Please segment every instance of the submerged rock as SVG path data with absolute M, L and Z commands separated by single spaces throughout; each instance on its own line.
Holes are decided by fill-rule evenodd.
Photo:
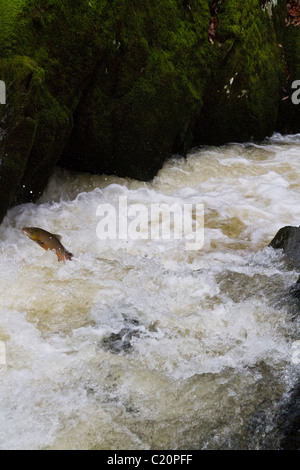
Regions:
M 270 246 L 276 249 L 282 249 L 287 258 L 293 265 L 295 269 L 300 269 L 300 227 L 290 226 L 285 226 L 278 231 L 275 236 L 272 240 L 269 245 Z
M 286 130 L 299 128 L 298 112 L 294 106 L 291 120 L 290 100 L 281 101 L 286 93 L 282 91 L 299 72 L 299 50 L 296 46 L 300 29 L 285 24 L 287 9 L 285 1 L 272 2 L 261 0 L 242 2 L 235 0 L 164 0 L 160 2 L 113 0 L 53 0 L 45 2 L 38 0 L 7 0 L 0 3 L 0 80 L 5 81 L 7 90 L 7 105 L 0 105 L 0 222 L 9 207 L 20 202 L 35 201 L 44 189 L 55 165 L 59 164 L 72 170 L 112 174 L 144 180 L 151 180 L 171 153 L 185 154 L 193 144 L 214 144 L 263 138 L 276 130 L 279 105 L 282 109 L 279 128 Z

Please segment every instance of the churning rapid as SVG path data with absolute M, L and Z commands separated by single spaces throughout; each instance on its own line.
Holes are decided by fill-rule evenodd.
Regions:
M 0 281 L 0 341 L 2 348 L 0 370 L 0 449 L 276 449 L 280 441 L 278 422 L 299 373 L 299 365 L 292 360 L 293 342 L 300 339 L 297 305 L 288 295 L 289 289 L 297 280 L 299 273 L 286 266 L 281 251 L 267 246 L 278 230 L 285 225 L 300 225 L 300 135 L 288 136 L 275 135 L 263 144 L 233 144 L 218 148 L 209 147 L 192 151 L 187 158 L 171 158 L 151 183 L 109 177 L 67 173 L 58 169 L 37 204 L 25 204 L 11 209 L 0 227 Z M 148 208 L 153 204 L 204 204 L 204 244 L 200 250 L 187 250 L 184 238 L 99 239 L 99 205 L 108 204 L 117 207 L 120 197 L 127 197 L 128 208 L 135 204 Z M 43 250 L 22 233 L 22 227 L 38 227 L 62 236 L 63 245 L 74 254 L 72 261 L 58 262 L 55 252 Z

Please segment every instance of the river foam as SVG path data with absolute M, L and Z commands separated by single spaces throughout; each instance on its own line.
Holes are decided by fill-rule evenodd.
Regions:
M 5 344 L 6 364 L 0 365 L 0 449 L 237 449 L 276 448 L 278 441 L 276 418 L 299 372 L 299 367 L 292 362 L 292 343 L 297 339 L 298 323 L 295 306 L 286 293 L 297 279 L 298 273 L 286 267 L 281 253 L 266 246 L 283 225 L 299 225 L 300 215 L 300 136 L 275 135 L 263 144 L 233 144 L 217 148 L 196 149 L 185 158 L 174 157 L 170 159 L 152 182 L 148 183 L 114 177 L 71 174 L 58 169 L 38 203 L 21 205 L 11 209 L 0 227 L 0 341 Z M 117 208 L 119 197 L 127 197 L 128 205 L 141 204 L 148 208 L 153 204 L 204 204 L 204 246 L 199 250 L 187 250 L 184 239 L 100 240 L 97 236 L 97 207 L 108 203 Z M 59 263 L 54 253 L 46 252 L 22 234 L 22 226 L 37 226 L 62 235 L 63 245 L 75 255 L 71 262 Z

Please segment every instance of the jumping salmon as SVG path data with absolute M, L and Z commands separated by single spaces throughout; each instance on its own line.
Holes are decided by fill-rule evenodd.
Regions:
M 71 260 L 73 256 L 72 253 L 68 252 L 61 243 L 61 236 L 59 235 L 50 233 L 40 228 L 30 227 L 24 227 L 22 231 L 27 236 L 41 246 L 44 250 L 53 250 L 55 251 L 59 261 Z

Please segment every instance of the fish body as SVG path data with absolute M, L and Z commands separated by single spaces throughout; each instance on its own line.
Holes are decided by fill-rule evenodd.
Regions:
M 22 231 L 27 236 L 32 240 L 42 247 L 43 249 L 48 250 L 55 250 L 56 254 L 59 261 L 71 260 L 73 256 L 72 253 L 68 252 L 64 247 L 61 242 L 61 235 L 53 234 L 44 230 L 40 228 L 32 227 L 24 227 Z

